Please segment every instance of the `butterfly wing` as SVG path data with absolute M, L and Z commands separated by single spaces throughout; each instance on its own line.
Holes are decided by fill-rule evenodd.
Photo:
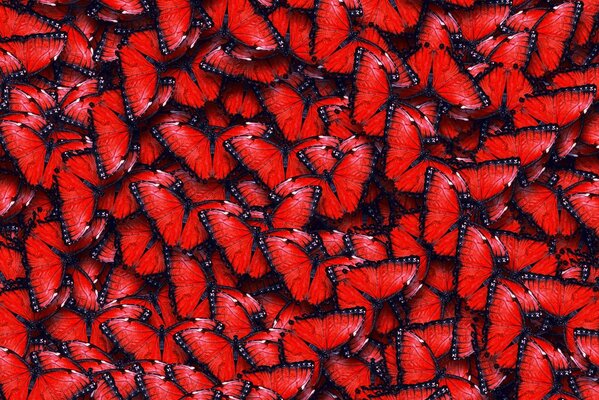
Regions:
M 187 34 L 191 27 L 192 17 L 192 8 L 190 2 L 187 0 L 169 1 L 160 0 L 156 1 L 158 19 L 157 17 L 158 27 L 158 35 L 163 53 L 168 53 L 177 49 L 185 39 Z
M 123 76 L 123 90 L 125 102 L 130 116 L 136 118 L 141 116 L 151 105 L 158 91 L 159 78 L 157 69 L 143 54 L 132 46 L 128 45 L 121 48 L 117 52 Z
M 229 212 L 216 210 L 209 210 L 201 213 L 201 220 L 214 239 L 221 250 L 224 258 L 230 264 L 234 271 L 241 274 L 246 273 L 253 277 L 259 277 L 263 275 L 267 272 L 268 267 L 265 257 L 258 248 L 254 232 L 247 224 L 238 217 Z
M 131 135 L 128 124 L 120 118 L 115 111 L 102 104 L 97 106 L 92 107 L 90 112 L 95 141 L 95 154 L 98 161 L 98 166 L 100 177 L 104 178 L 115 173 L 125 162 L 131 146 Z
M 303 229 L 309 224 L 315 211 L 317 204 L 320 198 L 321 190 L 319 187 L 307 186 L 292 192 L 280 201 L 269 216 L 270 221 L 274 229 L 282 228 L 297 229 Z

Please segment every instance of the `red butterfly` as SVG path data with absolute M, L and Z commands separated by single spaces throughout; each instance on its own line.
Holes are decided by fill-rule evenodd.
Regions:
M 140 0 L 138 1 L 132 1 L 124 2 L 120 0 L 99 0 L 99 3 L 113 11 L 126 15 L 138 15 L 143 13 L 147 10 L 144 7 L 144 2 Z
M 488 116 L 497 112 L 504 113 L 519 107 L 520 99 L 533 93 L 533 87 L 525 75 L 524 70 L 529 61 L 531 48 L 536 37 L 534 34 L 523 32 L 508 36 L 491 37 L 479 43 L 476 49 L 477 53 L 481 54 L 484 58 L 485 63 L 480 65 L 483 71 L 476 74 L 478 83 L 489 99 L 488 106 L 475 112 L 474 116 Z
M 66 33 L 53 31 L 48 33 L 36 33 L 23 36 L 18 36 L 10 37 L 14 34 L 3 35 L 3 40 L 0 41 L 0 49 L 13 55 L 23 66 L 24 70 L 29 74 L 34 74 L 39 72 L 50 65 L 61 53 L 65 47 L 67 37 Z
M 311 222 L 313 215 L 321 195 L 321 188 L 312 186 L 307 186 L 297 190 L 282 198 L 274 208 L 266 216 L 269 226 L 274 229 L 303 229 Z
M 57 22 L 48 19 L 38 14 L 33 13 L 26 9 L 16 8 L 12 6 L 3 4 L 0 8 L 0 17 L 7 22 L 3 25 L 0 31 L 0 37 L 24 36 L 37 33 L 47 33 L 56 32 L 60 26 Z
M 520 163 L 518 159 L 508 159 L 506 160 L 500 160 L 484 162 L 472 165 L 466 165 L 456 172 L 456 176 L 459 176 L 469 188 L 468 193 L 469 198 L 481 213 L 480 218 L 484 224 L 489 225 L 491 221 L 497 221 L 508 208 L 507 203 L 511 198 L 512 193 L 511 188 L 514 181 L 519 171 L 518 167 Z
M 127 318 L 115 318 L 102 323 L 100 326 L 103 333 L 118 346 L 123 349 L 126 353 L 133 355 L 135 359 L 141 359 L 158 360 L 171 363 L 183 363 L 187 358 L 185 354 L 175 343 L 174 335 L 179 332 L 192 328 L 203 329 L 212 329 L 217 325 L 214 321 L 206 319 L 196 319 L 183 321 L 170 326 L 161 325 L 157 326 L 138 320 Z
M 567 49 L 574 33 L 575 27 L 582 10 L 582 3 L 576 2 L 572 3 L 564 3 L 551 9 L 537 18 L 538 9 L 531 9 L 526 12 L 515 14 L 506 21 L 506 26 L 517 31 L 530 30 L 534 31 L 537 35 L 535 48 L 531 56 L 531 60 L 526 71 L 534 77 L 540 77 L 557 69 Z
M 208 369 L 213 376 L 222 381 L 226 381 L 235 377 L 243 370 L 248 368 L 250 364 L 244 357 L 245 353 L 236 341 L 224 336 L 217 331 L 206 329 L 183 330 L 175 336 L 177 343 Z
M 321 199 L 317 208 L 318 213 L 329 218 L 338 219 L 345 214 L 355 211 L 364 193 L 376 159 L 376 149 L 369 142 L 357 137 L 353 137 L 341 142 L 338 147 L 322 146 L 314 146 L 301 152 L 300 158 L 314 174 L 294 177 L 283 182 L 274 189 L 275 194 L 279 196 L 285 196 L 301 187 L 310 186 L 320 186 L 322 193 Z
M 489 101 L 486 95 L 454 57 L 448 45 L 448 41 L 440 38 L 440 32 L 447 33 L 448 21 L 443 20 L 433 12 L 429 12 L 423 23 L 426 28 L 421 31 L 419 42 L 419 48 L 408 58 L 407 62 L 419 79 L 418 83 L 407 91 L 413 93 L 422 92 L 436 96 L 451 105 L 470 110 L 475 110 L 488 105 Z
M 348 74 L 352 72 L 355 52 L 360 47 L 364 48 L 380 57 L 385 69 L 389 73 L 398 75 L 402 81 L 408 81 L 408 68 L 400 58 L 394 54 L 381 34 L 373 26 L 362 29 L 353 26 L 351 16 L 357 11 L 350 8 L 352 2 L 347 1 L 341 2 L 333 0 L 324 0 L 319 2 L 316 11 L 314 36 L 311 61 L 320 64 L 324 70 L 333 73 Z M 331 15 L 336 16 L 331 19 Z
M 307 3 L 294 5 L 293 1 L 287 2 L 289 7 L 280 6 L 273 11 L 269 16 L 270 21 L 279 34 L 286 41 L 285 45 L 294 56 L 307 63 L 311 63 L 311 44 L 309 38 L 313 28 L 313 20 L 305 13 L 300 9 L 305 9 L 306 5 L 310 10 L 314 5 L 314 0 L 308 0 Z
M 201 315 L 194 315 L 196 310 L 207 297 L 208 282 L 208 278 L 204 270 L 212 266 L 209 261 L 200 262 L 194 258 L 177 250 L 173 250 L 167 259 L 167 268 L 170 280 L 170 296 L 172 297 L 177 314 L 183 317 L 196 317 Z
M 230 192 L 241 205 L 245 208 L 263 208 L 271 205 L 271 199 L 269 195 L 269 191 L 260 183 L 256 180 L 246 180 L 240 179 L 229 187 Z
M 165 375 L 171 380 L 176 383 L 186 391 L 191 392 L 207 389 L 213 387 L 215 384 L 208 376 L 195 367 L 182 364 L 170 364 L 165 367 Z
M 385 348 L 385 355 L 386 367 L 391 379 L 391 383 L 402 384 L 419 384 L 428 382 L 436 378 L 438 373 L 438 369 L 437 362 L 431 350 L 425 342 L 418 336 L 412 332 L 401 329 L 400 328 L 390 344 Z
M 325 353 L 329 353 L 338 349 L 343 345 L 349 342 L 361 329 L 364 322 L 364 309 L 360 308 L 350 308 L 317 315 L 296 318 L 290 328 L 292 332 L 305 342 L 313 346 L 318 351 Z
M 539 160 L 542 156 L 550 151 L 556 140 L 558 127 L 551 125 L 543 126 L 523 129 L 503 134 L 486 137 L 476 152 L 475 157 L 477 162 L 506 159 L 516 156 L 520 163 L 520 167 L 524 168 Z
M 458 230 L 463 217 L 462 206 L 460 202 L 460 196 L 455 184 L 444 174 L 431 168 L 426 171 L 425 195 L 425 204 L 422 216 L 423 221 L 422 238 L 425 242 L 433 246 L 433 250 L 438 254 L 443 255 L 453 255 L 457 246 L 458 236 Z
M 290 71 L 290 59 L 278 53 L 260 51 L 249 48 L 242 45 L 229 45 L 225 47 L 219 46 L 207 54 L 204 59 L 200 64 L 200 67 L 209 72 L 217 73 L 231 77 L 235 77 L 257 82 L 268 84 L 272 83 L 279 79 L 284 79 Z
M 599 385 L 595 379 L 590 377 L 581 376 L 572 379 L 571 384 L 575 393 L 579 393 L 580 397 L 586 400 L 591 400 L 595 396 L 599 395 Z
M 191 249 L 208 239 L 207 235 L 200 221 L 198 212 L 204 208 L 200 205 L 193 203 L 180 193 L 180 181 L 171 186 L 165 186 L 152 182 L 142 182 L 131 183 L 131 189 L 147 217 L 168 246 L 180 246 L 184 249 Z M 212 208 L 215 204 L 211 204 L 206 207 Z
M 242 43 L 258 50 L 273 50 L 282 45 L 282 39 L 272 27 L 267 19 L 264 18 L 255 8 L 249 0 L 230 0 L 224 1 L 210 0 L 203 3 L 202 7 L 213 22 L 214 26 L 211 28 L 210 32 L 221 30 L 225 32 L 233 38 Z
M 91 78 L 79 83 L 62 96 L 60 103 L 60 113 L 59 118 L 64 121 L 72 125 L 85 127 L 89 127 L 90 121 L 90 115 L 89 111 L 93 102 L 94 105 L 99 93 L 99 80 Z M 107 93 L 106 97 L 111 96 Z
M 453 342 L 453 333 L 455 321 L 454 319 L 443 319 L 441 320 L 432 320 L 431 322 L 424 324 L 415 324 L 410 326 L 410 331 L 412 332 L 422 339 L 428 344 L 434 356 L 438 359 L 449 353 Z
M 469 193 L 473 201 L 480 202 L 486 202 L 500 195 L 510 187 L 514 181 L 516 177 L 520 163 L 518 159 L 508 159 L 486 162 L 480 162 L 474 165 L 467 165 L 461 168 L 456 172 L 464 181 L 468 187 Z
M 103 323 L 114 318 L 128 318 L 134 320 L 144 320 L 148 318 L 150 312 L 146 308 L 133 304 L 112 302 L 105 305 L 97 310 L 90 310 L 80 309 L 76 307 L 63 308 L 56 313 L 53 318 L 46 321 L 45 326 L 49 334 L 58 340 L 64 341 L 77 340 L 90 343 L 104 351 L 110 351 L 113 347 L 109 340 L 104 336 L 101 326 Z
M 98 199 L 101 191 L 102 182 L 97 170 L 94 156 L 88 152 L 82 153 L 72 153 L 67 156 L 63 168 L 58 171 L 55 179 L 57 186 L 60 203 L 60 212 L 62 217 L 63 237 L 67 245 L 80 240 L 92 227 L 92 222 L 96 215 Z
M 460 27 L 460 32 L 463 38 L 468 41 L 475 42 L 479 41 L 494 33 L 497 28 L 509 17 L 511 10 L 511 3 L 507 1 L 500 1 L 494 3 L 473 5 L 465 9 L 459 9 L 451 13 Z M 468 1 L 464 1 L 460 3 L 471 3 Z
M 198 46 L 197 52 L 192 60 L 180 67 L 172 67 L 165 71 L 164 75 L 175 79 L 175 87 L 173 95 L 173 100 L 182 105 L 197 108 L 202 108 L 206 103 L 217 99 L 222 85 L 222 79 L 219 75 L 212 73 L 200 68 L 200 63 L 206 55 L 217 47 L 219 43 L 214 43 L 209 41 Z
M 172 81 L 168 79 L 161 80 L 159 75 L 160 61 L 153 58 L 137 48 L 130 40 L 129 44 L 120 47 L 117 51 L 117 55 L 120 62 L 120 67 L 122 75 L 123 95 L 123 99 L 128 117 L 132 120 L 137 119 L 145 115 L 155 113 L 159 106 L 166 103 L 173 92 Z M 145 90 L 141 90 L 138 88 L 144 88 Z
M 21 314 L 29 314 L 28 310 L 15 310 L 16 304 L 9 308 L 0 305 L 0 314 L 5 323 L 0 333 L 0 346 L 22 356 L 25 356 L 29 347 L 30 335 L 32 331 L 30 324 L 32 322 L 21 317 Z
M 313 304 L 319 304 L 331 297 L 333 293 L 333 287 L 326 274 L 326 268 L 329 266 L 353 261 L 357 262 L 361 259 L 344 256 L 336 256 L 329 258 L 320 259 L 309 253 L 309 243 L 299 243 L 284 237 L 273 235 L 268 235 L 260 238 L 260 245 L 272 268 L 281 275 L 283 281 L 293 297 L 300 301 L 305 300 Z
M 385 392 L 380 392 L 371 396 L 371 398 L 381 400 L 398 400 L 403 398 L 410 399 L 418 399 L 441 398 L 449 393 L 449 389 L 445 387 L 438 388 L 437 385 L 432 384 L 430 385 L 411 385 L 413 386 L 405 385 L 401 389 L 390 391 L 389 393 Z
M 335 146 L 339 144 L 339 139 L 329 136 L 320 136 L 301 140 L 292 145 L 279 145 L 273 141 L 257 135 L 239 135 L 226 141 L 224 146 L 236 159 L 270 188 L 273 188 L 286 179 L 309 173 L 309 169 L 299 160 L 298 155 L 300 151 L 309 147 L 318 145 L 325 146 Z
M 397 1 L 381 0 L 368 0 L 361 1 L 363 14 L 359 18 L 365 25 L 372 24 L 385 31 L 394 34 L 400 34 L 417 24 L 420 18 L 423 9 L 422 2 L 418 1 L 413 2 L 404 0 Z
M 4 173 L 2 175 L 0 190 L 0 216 L 7 219 L 16 215 L 22 211 L 28 205 L 35 195 L 35 192 L 27 186 L 22 184 L 16 175 Z
M 0 348 L 0 385 L 3 395 L 7 398 L 20 398 L 42 399 L 47 397 L 56 398 L 73 398 L 84 395 L 92 391 L 94 387 L 83 371 L 74 363 L 67 359 L 56 359 L 55 353 L 45 352 L 38 354 L 32 353 L 33 366 L 15 353 L 5 348 Z M 45 361 L 51 365 L 40 365 L 40 359 L 50 357 Z M 62 383 L 59 387 L 54 383 L 58 381 Z
M 227 211 L 217 210 L 210 210 L 200 212 L 200 219 L 220 249 L 224 260 L 226 260 L 235 272 L 242 274 L 246 273 L 253 277 L 259 277 L 265 275 L 268 271 L 268 265 L 263 255 L 258 246 L 258 242 L 257 229 L 252 227 L 239 217 Z
M 502 233 L 497 236 L 506 249 L 509 259 L 504 267 L 513 272 L 528 272 L 546 275 L 554 275 L 557 270 L 558 261 L 553 254 L 551 254 L 550 248 L 544 241 L 540 241 L 507 233 Z
M 587 369 L 591 366 L 583 353 L 581 353 L 576 343 L 575 333 L 576 329 L 599 330 L 599 324 L 594 316 L 598 309 L 596 302 L 592 302 L 584 306 L 570 316 L 567 321 L 564 334 L 566 345 L 576 366 L 583 369 Z M 558 323 L 563 321 L 557 320 Z
M 327 272 L 335 284 L 337 302 L 341 308 L 356 307 L 362 307 L 366 310 L 364 328 L 365 333 L 369 334 L 375 325 L 382 327 L 388 325 L 394 325 L 393 317 L 386 314 L 385 305 L 388 300 L 400 295 L 405 288 L 414 280 L 419 266 L 417 258 L 406 258 L 404 259 L 393 259 L 385 260 L 374 263 L 359 263 L 355 265 L 342 265 L 330 267 Z M 373 286 L 367 282 L 380 282 Z
M 487 296 L 487 280 L 495 274 L 499 265 L 507 261 L 508 257 L 505 248 L 498 238 L 483 228 L 465 224 L 460 229 L 458 243 L 457 254 L 459 266 L 457 273 L 457 291 L 458 295 L 466 299 L 468 304 L 471 308 L 480 310 L 485 307 Z
M 599 234 L 599 220 L 596 212 L 599 207 L 599 188 L 595 181 L 594 183 L 587 183 L 576 186 L 573 190 L 570 190 L 567 196 L 562 201 L 565 208 L 575 216 L 579 221 L 597 234 Z
M 199 177 L 203 179 L 209 178 L 224 179 L 235 167 L 237 163 L 233 157 L 224 150 L 224 143 L 228 139 L 243 135 L 251 135 L 257 137 L 268 135 L 268 128 L 264 125 L 256 123 L 247 123 L 243 125 L 231 127 L 221 131 L 213 131 L 209 128 L 197 128 L 191 125 L 179 122 L 167 123 L 157 126 L 153 131 L 154 136 L 167 148 Z
M 248 335 L 253 332 L 253 318 L 260 305 L 253 299 L 238 298 L 234 295 L 223 292 L 217 293 L 213 291 L 211 295 L 211 305 L 213 317 L 224 324 L 214 329 L 206 328 L 183 330 L 174 337 L 177 343 L 198 361 L 207 367 L 212 375 L 222 381 L 232 379 L 240 372 L 254 364 L 243 345 Z
M 383 261 L 389 257 L 389 247 L 388 238 L 384 234 L 373 236 L 365 235 L 355 233 L 357 234 L 348 234 L 343 237 L 344 244 L 349 251 L 355 256 L 371 261 Z
M 254 90 L 249 85 L 245 85 L 241 83 L 232 82 L 228 82 L 222 90 L 220 95 L 223 106 L 229 115 L 239 115 L 244 118 L 250 118 L 254 117 L 262 111 L 262 106 Z
M 90 40 L 79 26 L 75 23 L 63 24 L 61 30 L 66 33 L 66 43 L 64 49 L 60 54 L 59 59 L 76 70 L 78 70 L 85 74 L 92 74 L 96 66 L 93 57 L 93 48 Z
M 373 136 L 383 136 L 387 123 L 387 108 L 393 107 L 392 86 L 404 87 L 409 85 L 417 78 L 409 74 L 404 77 L 392 76 L 383 68 L 382 60 L 373 53 L 362 48 L 358 48 L 355 55 L 356 60 L 354 68 L 355 78 L 355 92 L 352 97 L 352 116 L 358 124 L 362 125 L 366 133 Z M 434 135 L 431 123 L 419 110 L 406 107 L 406 111 L 416 122 L 415 127 L 422 127 L 422 136 L 430 136 Z M 389 109 L 389 113 L 394 112 Z
M 552 80 L 552 88 L 562 88 L 582 86 L 589 84 L 594 84 L 597 88 L 598 80 L 597 72 L 599 72 L 599 70 L 596 65 L 591 65 L 582 69 L 560 72 L 555 75 Z M 596 94 L 596 100 L 598 95 Z
M 575 282 L 547 276 L 527 273 L 522 276 L 522 283 L 531 293 L 538 302 L 542 310 L 557 318 L 565 318 L 573 315 L 587 304 L 587 299 L 594 297 L 592 288 Z
M 427 140 L 434 141 L 434 127 L 428 118 L 418 110 L 407 106 L 391 104 L 388 111 L 385 134 L 387 138 L 387 144 L 384 155 L 385 163 L 385 175 L 395 183 L 395 187 L 402 192 L 419 193 L 424 192 L 426 180 L 426 172 L 428 168 L 434 168 L 445 174 L 451 174 L 451 168 L 441 160 L 427 154 L 425 144 Z
M 163 53 L 167 54 L 177 49 L 182 43 L 185 40 L 192 23 L 192 7 L 190 1 L 186 0 L 168 1 L 156 0 L 157 22 L 159 46 Z
M 285 364 L 270 368 L 262 369 L 257 369 L 243 374 L 243 378 L 251 382 L 259 388 L 266 388 L 271 390 L 277 395 L 284 399 L 291 399 L 297 397 L 301 391 L 305 389 L 307 384 L 312 376 L 313 370 L 313 364 L 309 362 L 303 362 L 285 365 Z
M 186 393 L 174 383 L 165 379 L 165 377 L 157 374 L 145 372 L 145 373 L 136 374 L 135 381 L 141 392 L 145 398 L 179 399 L 184 398 Z M 210 400 L 212 397 L 208 397 Z
M 99 176 L 104 180 L 108 176 L 112 175 L 125 165 L 126 161 L 131 158 L 130 152 L 134 149 L 133 136 L 130 128 L 124 118 L 104 104 L 95 105 L 95 103 L 89 103 L 91 127 L 94 133 L 94 154 L 96 157 Z
M 109 186 L 104 188 L 101 196 L 98 201 L 98 209 L 108 211 L 115 219 L 123 219 L 132 215 L 140 209 L 140 207 L 130 189 L 130 184 L 145 181 L 169 187 L 176 183 L 176 178 L 172 175 L 163 171 L 156 171 L 143 168 L 133 170 Z
M 24 242 L 24 257 L 23 261 L 27 268 L 27 275 L 32 306 L 35 311 L 48 306 L 58 298 L 64 283 L 66 269 L 72 266 L 77 260 L 75 254 L 89 246 L 90 235 L 94 237 L 100 235 L 102 226 L 95 225 L 89 230 L 87 235 L 78 242 L 69 246 L 64 243 L 60 225 L 56 222 L 44 222 L 38 224 L 31 229 Z
M 332 105 L 342 106 L 347 105 L 347 100 L 343 98 L 335 96 L 320 97 L 312 93 L 303 93 L 291 84 L 286 82 L 280 82 L 265 88 L 261 93 L 262 100 L 267 110 L 274 115 L 275 119 L 285 138 L 290 141 L 294 142 L 314 136 L 319 136 L 324 134 L 325 129 L 323 121 L 319 118 L 319 108 Z
M 519 397 L 524 398 L 532 398 L 542 396 L 547 396 L 554 392 L 556 387 L 555 382 L 558 379 L 556 375 L 555 366 L 547 352 L 534 340 L 524 338 L 521 343 L 522 355 L 519 364 L 519 374 L 520 378 L 517 387 Z
M 13 159 L 16 166 L 28 183 L 35 186 L 40 185 L 45 188 L 51 188 L 56 171 L 62 164 L 61 154 L 65 152 L 82 150 L 88 147 L 83 137 L 78 132 L 65 130 L 60 131 L 46 131 L 42 126 L 40 131 L 29 126 L 28 122 L 33 117 L 28 117 L 23 122 L 4 119 L 0 124 L 0 143 L 8 155 Z
M 117 224 L 114 243 L 114 252 L 118 251 L 119 261 L 123 263 L 123 266 L 141 275 L 148 275 L 163 272 L 166 268 L 164 254 L 164 246 L 160 240 L 160 236 L 154 232 L 148 220 L 142 215 L 137 215 L 132 218 L 125 220 Z
M 489 315 L 489 321 L 486 328 L 485 349 L 493 355 L 499 355 L 511 346 L 516 346 L 523 332 L 524 326 L 524 315 L 521 307 L 515 295 L 505 286 L 494 281 L 490 284 L 488 309 Z
M 570 211 L 576 212 L 563 196 L 563 193 L 576 193 L 578 187 L 583 188 L 587 186 L 586 179 L 584 173 L 561 171 L 560 172 L 541 179 L 527 187 L 517 188 L 514 194 L 514 199 L 519 209 L 531 218 L 532 222 L 536 225 L 545 233 L 551 236 L 559 234 L 568 235 L 573 234 L 578 227 L 578 223 Z
M 581 353 L 589 362 L 595 366 L 599 365 L 599 352 L 597 351 L 598 347 L 599 335 L 599 331 L 593 330 L 582 329 L 578 329 L 574 331 L 574 337 L 578 348 Z
M 516 128 L 520 128 L 542 124 L 550 124 L 565 127 L 581 117 L 589 110 L 595 96 L 596 91 L 596 87 L 593 85 L 557 89 L 537 95 L 526 95 L 518 108 L 515 109 L 514 118 L 514 124 Z

